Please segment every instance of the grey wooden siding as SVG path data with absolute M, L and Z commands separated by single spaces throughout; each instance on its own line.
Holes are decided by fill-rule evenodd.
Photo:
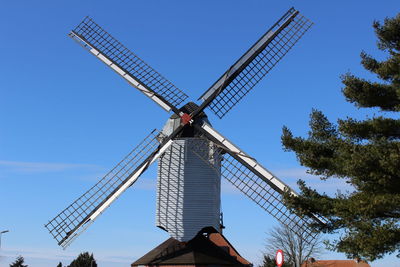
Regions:
M 187 241 L 193 238 L 202 228 L 211 226 L 218 230 L 219 228 L 220 204 L 220 175 L 215 169 L 219 170 L 220 161 L 216 160 L 214 163 L 217 168 L 213 168 L 201 159 L 187 147 L 188 142 L 198 142 L 197 138 L 183 138 L 175 140 L 173 145 L 164 154 L 159 160 L 158 169 L 157 196 L 156 223 L 157 226 L 169 232 L 172 237 L 180 241 Z M 213 153 L 211 148 L 208 153 Z

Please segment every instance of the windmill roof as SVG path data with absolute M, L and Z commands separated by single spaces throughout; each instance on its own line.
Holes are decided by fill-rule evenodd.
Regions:
M 251 263 L 244 259 L 220 233 L 212 233 L 207 236 L 200 234 L 188 242 L 181 242 L 173 238 L 170 238 L 133 263 L 130 266 L 147 265 L 218 265 L 241 266 L 251 266 Z

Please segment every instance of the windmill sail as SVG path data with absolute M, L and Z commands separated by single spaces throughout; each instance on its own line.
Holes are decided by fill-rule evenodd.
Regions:
M 136 88 L 154 101 L 167 111 L 173 110 L 175 112 L 177 111 L 176 107 L 189 97 L 169 81 L 129 50 L 117 40 L 103 29 L 90 18 L 87 17 L 68 35 L 77 41 L 90 52 L 110 67 Z
M 212 111 L 220 118 L 221 118 L 241 100 L 284 56 L 313 24 L 312 22 L 303 16 L 292 7 L 288 12 L 269 29 L 244 55 L 221 76 L 199 99 L 204 100 L 202 106 L 209 106 Z
M 204 153 L 201 148 L 206 144 L 211 142 L 220 146 L 220 154 L 223 154 L 223 159 L 221 162 L 221 169 L 216 169 L 216 171 L 229 181 L 233 185 L 262 208 L 283 224 L 288 226 L 295 232 L 302 233 L 302 240 L 310 241 L 315 235 L 309 227 L 310 224 L 317 223 L 324 223 L 324 219 L 314 215 L 310 217 L 300 217 L 290 211 L 283 202 L 282 197 L 283 192 L 287 190 L 294 195 L 298 194 L 269 171 L 262 166 L 254 159 L 249 156 L 227 139 L 205 122 L 199 129 L 202 129 L 205 135 L 205 139 L 203 139 L 203 145 L 199 145 L 190 147 L 202 160 L 209 162 L 209 158 L 202 156 Z M 301 229 L 301 231 L 296 230 Z
M 54 218 L 48 222 L 45 226 L 51 234 L 57 241 L 59 245 L 65 248 L 83 231 L 117 198 L 130 186 L 132 185 L 148 166 L 152 163 L 172 144 L 172 140 L 167 141 L 161 146 L 158 140 L 158 132 L 154 130 L 137 146 L 120 162 L 96 184 Z
M 175 114 L 168 120 L 163 133 L 153 132 L 95 185 L 45 225 L 58 244 L 65 248 L 83 231 L 117 198 L 158 158 L 160 158 L 157 197 L 157 211 L 156 224 L 167 231 L 178 240 L 187 241 L 202 229 L 209 228 L 219 229 L 220 203 L 220 176 L 224 177 L 248 197 L 282 223 L 291 227 L 294 232 L 305 233 L 302 237 L 306 241 L 314 235 L 308 226 L 312 223 L 323 223 L 323 218 L 313 215 L 309 217 L 298 217 L 287 209 L 282 200 L 282 194 L 287 190 L 296 196 L 293 190 L 211 127 L 203 110 L 208 106 L 221 118 L 247 94 L 280 60 L 311 26 L 313 23 L 292 8 L 264 35 L 202 95 L 203 103 L 199 106 L 191 102 L 177 109 L 188 96 L 135 55 L 88 17 L 84 20 L 68 35 L 115 71 L 132 85 L 154 101 L 167 111 L 172 110 Z

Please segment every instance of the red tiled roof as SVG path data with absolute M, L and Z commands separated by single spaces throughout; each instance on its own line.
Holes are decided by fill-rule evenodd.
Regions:
M 226 238 L 219 233 L 212 233 L 207 236 L 200 234 L 188 242 L 180 242 L 176 239 L 170 238 L 130 265 L 133 266 L 144 265 L 149 266 L 162 265 L 166 266 L 183 265 L 197 266 L 214 265 L 222 265 L 240 267 L 251 266 L 251 263 L 246 260 L 242 257 L 239 254 L 227 240 Z
M 210 242 L 211 241 L 218 246 L 222 248 L 226 248 L 231 256 L 236 258 L 236 260 L 237 260 L 244 265 L 251 265 L 251 263 L 242 257 L 240 255 L 237 251 L 223 235 L 219 233 L 213 233 L 209 235 Z
M 312 263 L 308 261 L 302 264 L 301 267 L 369 267 L 371 266 L 367 263 L 363 261 L 358 262 L 355 260 L 317 260 L 319 261 L 312 262 Z

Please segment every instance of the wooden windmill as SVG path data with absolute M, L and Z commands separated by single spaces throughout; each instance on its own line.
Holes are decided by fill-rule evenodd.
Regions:
M 312 237 L 314 233 L 307 227 L 311 223 L 322 223 L 320 218 L 313 215 L 301 218 L 289 211 L 282 201 L 282 195 L 285 190 L 297 195 L 292 189 L 212 127 L 204 110 L 211 109 L 220 119 L 239 102 L 283 57 L 312 25 L 310 21 L 292 7 L 199 98 L 200 103 L 186 102 L 188 96 L 143 61 L 103 29 L 90 18 L 85 18 L 69 35 L 88 51 L 107 65 L 134 87 L 151 99 L 166 111 L 174 113 L 168 120 L 161 132 L 153 131 L 119 163 L 96 184 L 45 225 L 61 247 L 66 247 L 101 214 L 127 189 L 132 186 L 148 167 L 158 159 L 157 205 L 156 218 L 157 226 L 167 231 L 174 238 L 180 241 L 189 241 L 200 231 L 207 228 L 219 232 L 220 220 L 220 199 L 221 177 L 225 178 L 253 201 L 283 224 L 288 225 L 296 232 L 306 233 L 305 239 Z

